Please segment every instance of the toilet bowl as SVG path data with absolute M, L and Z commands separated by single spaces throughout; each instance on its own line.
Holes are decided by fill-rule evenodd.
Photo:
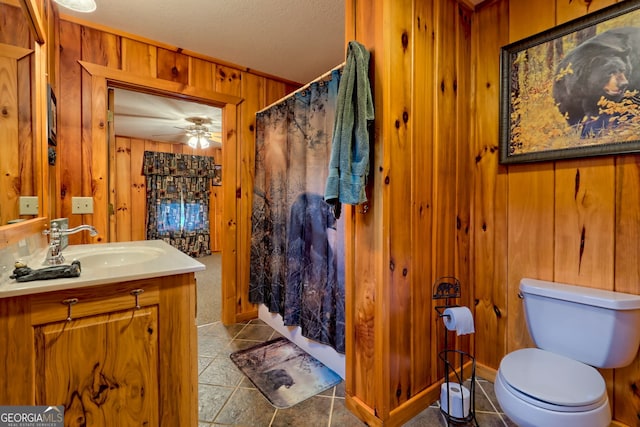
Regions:
M 497 399 L 504 413 L 520 427 L 608 427 L 611 421 L 611 410 L 607 394 L 605 381 L 596 368 L 617 368 L 629 365 L 636 358 L 640 342 L 640 295 L 630 294 L 525 278 L 521 280 L 519 290 L 523 303 L 527 328 L 536 348 L 520 349 L 506 355 L 501 361 L 494 385 Z
M 494 385 L 496 396 L 504 412 L 520 427 L 607 427 L 611 419 L 611 413 L 604 380 L 596 369 L 580 362 L 546 351 L 535 348 L 527 348 L 512 352 L 502 359 Z

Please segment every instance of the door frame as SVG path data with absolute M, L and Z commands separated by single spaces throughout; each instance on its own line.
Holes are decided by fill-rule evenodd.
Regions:
M 83 109 L 83 121 L 90 129 L 90 136 L 92 149 L 91 166 L 94 176 L 108 177 L 109 169 L 108 134 L 108 112 L 107 87 L 113 86 L 181 98 L 209 104 L 221 108 L 223 124 L 222 163 L 224 167 L 224 177 L 222 184 L 223 211 L 222 216 L 222 285 L 222 323 L 229 324 L 236 322 L 235 302 L 237 298 L 238 268 L 238 199 L 236 195 L 236 188 L 240 188 L 239 177 L 240 164 L 238 145 L 238 105 L 242 102 L 243 98 L 156 78 L 136 75 L 121 70 L 79 61 L 83 71 L 83 85 L 90 85 L 89 95 L 91 99 L 83 99 L 83 105 L 90 106 Z M 96 210 L 93 216 L 94 226 L 99 230 L 109 230 L 108 204 L 109 200 L 107 179 L 95 179 L 93 185 L 94 203 L 102 203 L 104 209 Z

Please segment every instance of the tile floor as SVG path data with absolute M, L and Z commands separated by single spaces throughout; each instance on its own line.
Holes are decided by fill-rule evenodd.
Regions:
M 250 347 L 278 336 L 277 332 L 260 320 L 254 320 L 249 322 L 225 326 L 218 322 L 198 326 L 199 353 L 199 427 L 230 426 L 257 427 L 296 426 L 305 427 L 358 427 L 366 425 L 347 410 L 344 403 L 345 399 L 344 382 L 293 407 L 284 410 L 274 408 L 253 385 L 236 367 L 230 359 L 229 355 L 238 350 Z M 476 416 L 479 425 L 483 427 L 516 427 L 499 409 L 493 391 L 493 383 L 479 378 L 476 388 Z M 435 427 L 448 426 L 439 409 L 438 402 L 433 404 L 407 423 L 407 427 Z

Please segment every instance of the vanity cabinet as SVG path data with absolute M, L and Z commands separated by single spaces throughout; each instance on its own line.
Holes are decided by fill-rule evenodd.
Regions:
M 189 273 L 120 283 L 71 289 L 0 299 L 0 332 L 6 345 L 0 352 L 0 405 L 65 405 L 65 425 L 110 426 L 114 425 L 161 426 L 197 426 L 197 350 L 195 284 L 194 273 Z

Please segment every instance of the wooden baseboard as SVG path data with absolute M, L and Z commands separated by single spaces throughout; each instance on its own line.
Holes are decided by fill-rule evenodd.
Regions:
M 375 408 L 371 408 L 358 398 L 347 395 L 345 401 L 346 407 L 360 419 L 368 425 L 372 427 L 400 427 L 430 406 L 434 402 L 440 398 L 441 385 L 444 380 L 443 378 L 415 395 L 409 400 L 390 411 L 388 418 L 384 419 L 379 418 L 375 413 Z M 471 372 L 471 364 L 469 363 L 464 365 L 465 376 L 470 376 Z M 476 366 L 476 375 L 478 375 L 478 369 Z
M 493 384 L 497 375 L 497 370 L 482 364 L 478 363 L 476 363 L 476 376 L 491 381 Z

